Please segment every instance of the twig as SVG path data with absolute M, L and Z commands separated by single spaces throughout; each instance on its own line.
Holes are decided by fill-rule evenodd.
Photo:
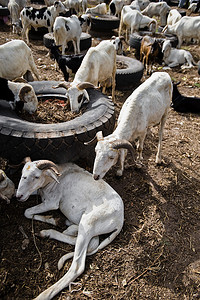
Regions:
M 34 231 L 33 220 L 34 220 L 32 216 L 32 232 L 34 244 L 38 253 L 40 257 L 40 263 L 37 269 L 33 269 L 30 271 L 34 272 L 38 272 L 41 267 L 42 263 L 42 257 L 41 252 L 40 252 L 38 247 L 36 243 L 35 235 Z
M 158 260 L 162 255 L 163 254 L 164 246 L 163 246 L 160 254 L 159 255 L 150 266 L 145 269 L 141 274 L 134 278 L 129 280 L 128 284 L 131 284 L 132 283 L 144 275 L 147 271 L 151 270 L 152 267 Z

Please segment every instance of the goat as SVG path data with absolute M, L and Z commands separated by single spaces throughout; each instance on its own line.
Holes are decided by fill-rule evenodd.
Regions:
M 168 68 L 175 67 L 181 65 L 181 69 L 190 68 L 197 65 L 194 61 L 194 60 L 190 52 L 185 50 L 181 49 L 172 48 L 171 43 L 169 40 L 165 40 L 162 47 L 163 58 L 164 62 L 168 67 Z M 188 65 L 185 64 L 187 63 Z
M 171 8 L 169 7 L 165 1 L 161 2 L 153 2 L 149 3 L 149 4 L 141 13 L 150 17 L 157 16 L 161 17 L 160 18 L 161 26 L 165 26 L 166 24 L 167 19 L 167 15 L 169 12 Z
M 1 77 L 0 78 L 1 94 L 0 96 L 2 100 L 4 100 L 8 101 L 12 109 L 14 109 L 17 111 L 22 111 L 22 108 L 23 109 L 31 114 L 35 112 L 37 109 L 38 104 L 38 100 L 36 96 L 33 88 L 30 84 L 26 83 L 13 82 Z
M 103 178 L 110 168 L 117 163 L 119 157 L 120 162 L 120 167 L 117 171 L 117 176 L 122 176 L 124 168 L 124 161 L 127 153 L 126 149 L 130 150 L 132 154 L 134 154 L 133 147 L 130 142 L 138 139 L 137 149 L 138 151 L 138 157 L 136 163 L 137 167 L 141 167 L 142 154 L 143 146 L 148 127 L 153 125 L 154 126 L 160 124 L 159 133 L 158 151 L 156 157 L 156 163 L 161 164 L 161 148 L 163 132 L 172 97 L 172 90 L 173 88 L 170 76 L 165 72 L 155 72 L 128 97 L 123 105 L 119 115 L 116 128 L 113 133 L 103 138 L 102 132 L 97 132 L 97 144 L 95 148 L 96 155 L 93 170 L 93 176 L 95 180 Z
M 25 210 L 25 217 L 51 224 L 56 225 L 56 219 L 48 216 L 43 216 L 38 214 L 53 210 L 60 209 L 66 218 L 66 223 L 71 225 L 61 233 L 53 229 L 49 229 L 40 231 L 40 236 L 58 240 L 75 246 L 75 251 L 65 255 L 58 261 L 58 268 L 61 269 L 65 261 L 69 258 L 74 257 L 71 266 L 66 274 L 57 282 L 39 295 L 36 299 L 39 300 L 51 299 L 66 287 L 84 272 L 85 266 L 86 255 L 92 255 L 112 242 L 122 229 L 124 220 L 124 212 L 123 201 L 117 192 L 103 180 L 96 182 L 92 179 L 92 174 L 72 163 L 68 163 L 61 165 L 55 165 L 53 162 L 40 160 L 31 162 L 27 157 L 26 162 L 22 171 L 22 175 L 19 183 L 16 195 L 19 201 L 26 201 L 32 192 L 38 190 L 42 199 L 42 203 Z M 105 234 L 110 235 L 101 242 L 99 242 L 99 236 Z
M 86 12 L 88 5 L 88 1 L 86 0 L 79 0 L 79 11 L 82 11 L 84 14 Z
M 136 0 L 132 1 L 130 5 L 132 9 L 138 9 L 136 10 L 140 11 L 146 8 L 150 2 L 149 0 Z
M 200 113 L 200 98 L 194 97 L 189 97 L 181 95 L 179 91 L 178 90 L 177 86 L 180 82 L 176 83 L 173 83 L 173 90 L 172 103 L 171 105 L 174 110 L 178 112 L 187 113 L 187 112 L 196 113 Z
M 80 22 L 80 25 L 82 29 L 82 32 L 84 32 L 88 33 L 91 28 L 91 16 L 88 14 L 83 14 L 78 17 Z
M 20 77 L 24 75 L 29 71 L 33 73 L 36 76 L 37 80 L 41 80 L 40 79 L 37 68 L 35 64 L 31 49 L 27 46 L 25 42 L 21 40 L 13 40 L 11 41 L 6 43 L 2 45 L 0 45 L 0 62 L 1 60 L 0 69 L 0 77 L 8 79 L 8 80 L 12 80 Z
M 56 45 L 61 45 L 62 47 L 62 52 L 63 56 L 65 54 L 65 50 L 67 47 L 67 42 L 72 41 L 74 48 L 74 52 L 75 54 L 80 53 L 80 39 L 82 31 L 82 30 L 79 19 L 76 15 L 72 15 L 71 17 L 60 17 L 62 16 L 57 17 L 54 23 L 53 27 L 53 31 Z
M 144 66 L 146 66 L 146 70 L 147 74 L 151 74 L 152 72 L 152 63 L 154 63 L 155 62 L 157 57 L 160 56 L 161 50 L 162 49 L 160 44 L 158 40 L 155 38 L 145 35 L 142 39 L 141 43 L 140 52 L 140 61 L 142 61 Z
M 15 186 L 13 182 L 7 176 L 3 170 L 0 170 L 0 199 L 5 200 L 7 203 L 8 204 L 10 203 L 10 199 L 15 195 Z
M 65 88 L 69 88 L 66 95 L 68 96 L 70 103 L 70 107 L 72 112 L 78 112 L 81 106 L 84 101 L 89 102 L 89 96 L 85 88 L 93 88 L 98 85 L 98 81 L 102 87 L 103 86 L 102 92 L 104 93 L 106 88 L 106 80 L 112 77 L 112 96 L 113 102 L 115 95 L 115 84 L 116 62 L 116 51 L 114 45 L 109 41 L 104 40 L 99 43 L 96 47 L 91 47 L 86 54 L 82 62 L 80 67 L 76 73 L 73 82 L 69 83 L 60 83 L 57 87 L 61 86 Z
M 99 14 L 103 15 L 107 14 L 107 8 L 105 3 L 101 3 L 95 6 L 96 7 L 87 8 L 86 13 L 87 14 Z
M 70 55 L 61 55 L 60 51 L 59 50 L 59 46 L 53 45 L 52 45 L 50 49 L 50 56 L 52 56 L 56 61 L 60 69 L 63 73 L 65 81 L 68 81 L 69 77 L 69 73 L 73 73 L 75 74 L 79 68 L 85 55 L 84 54 Z
M 191 3 L 188 8 L 189 11 L 190 9 L 191 13 L 196 13 L 200 12 L 200 7 L 198 7 L 198 3 Z
M 128 29 L 129 27 L 131 31 L 131 35 L 134 32 L 139 30 L 139 28 L 143 28 L 147 26 L 149 26 L 150 32 L 151 30 L 154 34 L 155 33 L 157 25 L 157 21 L 154 19 L 147 16 L 142 15 L 139 11 L 131 9 L 131 7 L 126 5 L 127 6 L 124 6 L 122 10 L 121 15 L 119 30 L 119 36 L 121 36 L 122 27 L 125 25 L 126 27 L 126 42 L 128 39 Z
M 29 37 L 28 35 L 31 28 L 31 26 L 35 28 L 42 27 L 47 27 L 49 32 L 52 32 L 53 24 L 56 18 L 59 14 L 60 13 L 65 11 L 66 10 L 64 5 L 63 5 L 61 1 L 55 1 L 53 6 L 48 7 L 44 7 L 40 9 L 36 9 L 32 7 L 26 7 L 21 11 L 20 15 L 23 29 L 22 30 L 22 37 L 25 41 L 25 37 L 28 45 L 29 43 Z
M 169 12 L 167 19 L 167 25 L 173 25 L 180 20 L 182 16 L 181 15 L 177 9 L 171 9 Z
M 20 30 L 21 30 L 20 23 L 20 8 L 18 4 L 17 4 L 15 0 L 9 0 L 8 7 L 8 9 L 10 13 L 11 21 L 13 29 L 12 32 L 15 33 L 19 34 Z
M 198 41 L 200 41 L 200 16 L 193 17 L 183 16 L 179 21 L 172 25 L 166 25 L 162 31 L 162 33 L 171 33 L 177 35 L 178 39 L 178 43 L 177 48 L 180 48 L 182 44 L 184 39 L 188 41 L 189 40 L 194 39 Z
M 18 5 L 19 5 L 20 11 L 26 6 L 28 6 L 29 0 L 15 0 Z M 0 5 L 5 6 L 3 7 L 8 7 L 9 0 L 0 0 Z
M 79 0 L 65 0 L 63 3 L 64 6 L 66 6 L 64 7 L 70 11 L 70 12 L 75 10 L 77 14 L 79 11 L 79 7 L 80 3 L 79 5 Z
M 116 51 L 116 54 L 121 55 L 123 55 L 123 46 L 122 41 L 125 41 L 125 38 L 122 36 L 118 37 L 114 36 L 112 36 L 110 41 L 112 42 L 115 47 Z
M 123 6 L 128 4 L 126 0 L 112 0 L 109 5 L 109 11 L 110 15 L 114 15 L 120 18 L 121 16 L 121 11 L 123 7 Z

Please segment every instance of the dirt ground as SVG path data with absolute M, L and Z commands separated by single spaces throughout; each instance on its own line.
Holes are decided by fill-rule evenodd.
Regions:
M 127 166 L 123 177 L 118 180 L 115 176 L 116 167 L 112 168 L 105 177 L 106 181 L 118 192 L 124 201 L 125 217 L 123 229 L 116 239 L 108 246 L 94 255 L 87 257 L 85 271 L 70 287 L 63 290 L 55 299 L 147 299 L 162 299 L 185 300 L 200 299 L 200 184 L 199 180 L 200 160 L 199 134 L 200 116 L 196 114 L 188 114 L 178 113 L 171 108 L 164 132 L 163 147 L 163 162 L 161 166 L 155 166 L 155 160 L 158 138 L 156 127 L 150 129 L 145 141 L 144 152 L 144 167 L 139 170 L 134 168 L 131 156 L 127 156 Z M 31 196 L 27 202 L 20 203 L 14 198 L 8 206 L 4 201 L 0 201 L 1 227 L 0 233 L 1 253 L 0 276 L 0 299 L 32 299 L 63 276 L 72 264 L 70 259 L 60 272 L 57 268 L 57 262 L 62 255 L 72 251 L 72 246 L 52 240 L 42 239 L 36 235 L 42 229 L 53 227 L 46 224 L 29 220 L 24 217 L 24 210 L 38 203 L 40 199 L 36 196 Z M 32 40 L 30 45 L 42 80 L 63 80 L 62 72 L 55 72 L 53 61 L 46 57 L 47 51 L 42 41 Z M 200 96 L 200 77 L 197 72 L 197 66 L 192 69 L 184 70 L 178 68 L 168 71 L 173 80 L 180 81 L 179 90 L 186 95 Z M 11 33 L 11 28 L 0 23 L 0 44 L 19 37 Z M 117 115 L 125 99 L 133 90 L 117 91 L 116 109 Z M 196 62 L 200 59 L 200 46 L 195 45 L 183 46 L 184 48 L 190 50 Z M 12 177 L 17 187 L 21 172 L 20 170 Z M 63 221 L 58 229 L 60 231 L 65 230 L 64 219 L 58 212 L 57 214 Z M 1 159 L 1 167 L 6 168 L 6 161 Z M 156 65 L 155 71 L 161 71 L 161 66 Z M 134 53 L 130 53 L 126 48 L 126 54 L 134 57 Z M 143 82 L 148 76 L 143 76 Z

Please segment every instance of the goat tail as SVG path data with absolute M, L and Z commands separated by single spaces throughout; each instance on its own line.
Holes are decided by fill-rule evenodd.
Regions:
M 59 259 L 58 264 L 58 270 L 61 270 L 63 266 L 66 261 L 67 260 L 73 257 L 74 256 L 74 252 L 69 252 L 71 253 L 68 253 L 64 255 Z

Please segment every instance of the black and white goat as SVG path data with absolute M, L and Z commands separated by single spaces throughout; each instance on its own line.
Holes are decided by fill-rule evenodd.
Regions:
M 85 55 L 84 54 L 64 55 L 61 54 L 59 48 L 60 46 L 53 44 L 50 49 L 50 57 L 51 57 L 56 60 L 57 63 L 60 69 L 63 73 L 65 81 L 68 81 L 69 77 L 69 74 L 73 73 L 75 74 L 79 68 L 83 59 Z
M 176 83 L 173 83 L 173 90 L 172 103 L 171 105 L 175 111 L 184 113 L 188 112 L 195 113 L 200 113 L 200 98 L 194 97 L 189 97 L 181 95 L 179 91 L 178 90 L 177 86 L 180 82 Z
M 31 28 L 31 26 L 35 28 L 42 27 L 47 27 L 49 32 L 52 32 L 53 25 L 56 18 L 61 12 L 65 12 L 66 10 L 65 6 L 63 5 L 61 1 L 55 1 L 53 5 L 49 7 L 45 7 L 38 9 L 31 7 L 26 7 L 21 11 L 20 15 L 23 29 L 22 30 L 22 38 L 25 39 L 25 37 L 28 45 L 29 43 L 29 37 L 28 35 Z
M 30 84 L 26 83 L 13 82 L 6 79 L 0 77 L 0 84 L 1 90 L 0 95 L 0 99 L 8 101 L 12 109 L 14 109 L 17 111 L 22 111 L 23 109 L 31 114 L 35 112 L 37 109 L 38 104 L 38 100 L 36 96 L 33 88 Z

